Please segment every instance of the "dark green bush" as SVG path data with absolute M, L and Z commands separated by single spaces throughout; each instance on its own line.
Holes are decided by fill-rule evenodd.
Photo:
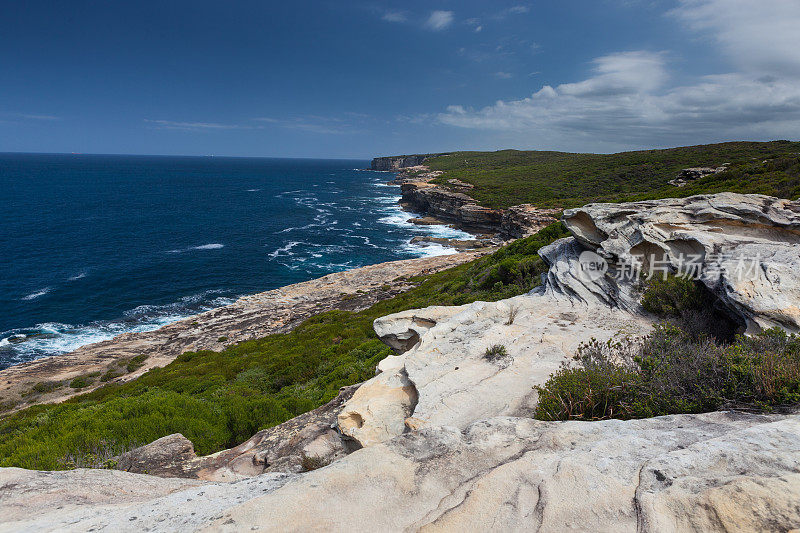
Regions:
M 800 403 L 800 340 L 778 329 L 766 331 L 753 337 L 738 336 L 733 344 L 719 346 L 706 337 L 695 338 L 675 326 L 661 325 L 639 345 L 626 341 L 619 343 L 599 343 L 595 341 L 581 347 L 576 357 L 581 363 L 579 367 L 564 366 L 537 390 L 540 398 L 535 417 L 544 420 L 594 420 L 612 418 L 630 419 L 680 413 L 694 413 L 734 407 L 743 407 L 770 410 Z
M 75 378 L 69 383 L 69 386 L 74 389 L 79 389 L 84 388 L 92 384 L 100 373 L 98 372 L 82 375 Z
M 503 345 L 498 344 L 490 347 L 486 349 L 484 354 L 484 358 L 490 361 L 494 361 L 505 357 L 508 355 L 506 347 Z
M 127 362 L 126 369 L 128 373 L 134 372 L 144 366 L 144 363 L 148 356 L 147 354 L 141 354 L 132 358 Z
M 54 391 L 64 386 L 64 382 L 58 381 L 48 381 L 44 382 L 38 382 L 31 388 L 31 392 L 40 394 L 47 393 Z

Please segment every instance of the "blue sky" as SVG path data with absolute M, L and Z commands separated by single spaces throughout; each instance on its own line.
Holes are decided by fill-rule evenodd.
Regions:
M 470 149 L 514 148 L 604 152 L 742 139 L 800 138 L 800 3 L 796 0 L 597 0 L 509 2 L 447 1 L 294 1 L 214 1 L 30 0 L 0 3 L 0 151 L 372 158 L 376 155 Z

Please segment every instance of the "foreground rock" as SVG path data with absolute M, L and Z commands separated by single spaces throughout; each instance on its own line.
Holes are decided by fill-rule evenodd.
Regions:
M 3 530 L 118 531 L 176 530 L 251 531 L 506 531 L 510 530 L 565 531 L 787 531 L 800 524 L 800 417 L 721 413 L 682 415 L 632 421 L 546 423 L 524 418 L 494 418 L 473 423 L 462 431 L 452 427 L 430 427 L 354 453 L 329 466 L 304 474 L 268 474 L 227 484 L 165 479 L 120 472 L 82 470 L 50 473 L 8 469 L 0 470 L 0 498 L 3 502 Z
M 117 375 L 109 381 L 126 381 L 136 378 L 151 368 L 168 364 L 183 352 L 197 350 L 219 350 L 242 341 L 288 331 L 314 314 L 334 309 L 361 310 L 412 287 L 411 277 L 433 273 L 475 259 L 491 250 L 484 250 L 453 255 L 389 262 L 332 274 L 316 279 L 241 298 L 233 304 L 203 313 L 148 332 L 122 334 L 113 339 L 85 346 L 67 354 L 45 358 L 14 366 L 0 371 L 0 405 L 13 405 L 13 411 L 33 404 L 60 401 L 103 385 L 98 376 L 110 371 Z M 95 374 L 91 384 L 83 389 L 72 389 L 67 385 L 75 377 Z M 50 392 L 31 394 L 33 386 L 44 381 L 61 385 Z M 147 357 L 140 368 L 130 373 L 125 368 L 128 361 L 137 356 Z
M 481 302 L 455 307 L 435 307 L 398 313 L 376 320 L 375 329 L 386 343 L 396 349 L 409 349 L 403 355 L 386 357 L 378 366 L 380 374 L 362 385 L 339 415 L 339 427 L 342 433 L 366 446 L 385 441 L 410 430 L 430 425 L 463 428 L 478 419 L 497 416 L 533 416 L 537 398 L 534 386 L 543 384 L 562 362 L 570 359 L 580 345 L 594 338 L 603 341 L 622 335 L 637 337 L 649 332 L 651 323 L 648 319 L 605 307 L 576 305 L 537 295 L 518 297 L 493 303 Z M 487 349 L 497 345 L 502 346 L 506 353 L 497 357 L 487 356 Z

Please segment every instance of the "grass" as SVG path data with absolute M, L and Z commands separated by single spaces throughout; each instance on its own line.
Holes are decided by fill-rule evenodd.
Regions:
M 59 404 L 34 406 L 0 419 L 0 465 L 40 469 L 63 469 L 72 464 L 91 463 L 97 448 L 126 449 L 138 443 L 146 443 L 177 431 L 191 440 L 199 454 L 208 454 L 240 443 L 257 432 L 315 408 L 336 397 L 340 387 L 364 381 L 374 375 L 375 365 L 391 351 L 375 337 L 372 327 L 374 319 L 395 312 L 432 305 L 458 305 L 478 300 L 494 301 L 524 293 L 537 286 L 546 267 L 536 253 L 540 247 L 568 234 L 559 222 L 530 237 L 515 242 L 484 258 L 414 281 L 418 286 L 361 312 L 329 311 L 312 317 L 290 332 L 239 343 L 220 352 L 206 351 L 184 353 L 166 367 L 151 369 L 138 379 L 125 383 L 112 383 Z
M 657 150 L 636 151 L 613 154 L 578 154 L 558 152 L 505 150 L 494 152 L 458 152 L 430 159 L 426 163 L 431 169 L 445 172 L 435 182 L 446 186 L 447 180 L 455 178 L 476 186 L 468 193 L 482 205 L 495 208 L 503 208 L 522 203 L 529 203 L 542 207 L 574 207 L 597 201 L 613 202 L 672 197 L 725 191 L 763 194 L 794 199 L 800 196 L 800 142 L 774 141 L 770 142 L 736 142 Z M 731 163 L 728 170 L 696 181 L 682 188 L 669 185 L 668 181 L 676 177 L 681 169 L 696 166 L 720 166 L 724 163 Z

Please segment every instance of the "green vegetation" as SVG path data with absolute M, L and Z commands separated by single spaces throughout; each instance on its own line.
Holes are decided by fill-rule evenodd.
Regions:
M 568 234 L 558 222 L 528 238 L 517 241 L 491 255 L 427 277 L 414 279 L 418 286 L 361 312 L 333 311 L 315 315 L 290 332 L 240 343 L 221 352 L 205 351 L 184 353 L 164 368 L 154 368 L 132 382 L 110 384 L 60 404 L 33 406 L 0 420 L 0 465 L 42 469 L 58 469 L 81 463 L 82 457 L 103 443 L 106 448 L 123 449 L 179 431 L 192 441 L 199 454 L 207 454 L 243 442 L 258 430 L 270 427 L 325 403 L 336 396 L 340 388 L 372 377 L 376 364 L 391 351 L 376 338 L 371 326 L 374 319 L 394 312 L 433 305 L 456 305 L 478 300 L 493 301 L 521 294 L 538 285 L 545 266 L 536 253 L 542 246 Z M 110 370 L 100 380 L 108 379 Z
M 143 366 L 145 361 L 149 356 L 145 354 L 141 354 L 132 358 L 128 361 L 126 365 L 126 369 L 128 373 L 134 372 Z
M 484 358 L 490 361 L 495 361 L 503 358 L 508 355 L 506 347 L 503 345 L 498 344 L 490 347 L 486 349 L 484 354 Z
M 476 185 L 470 193 L 482 206 L 499 208 L 528 202 L 541 207 L 574 207 L 597 201 L 622 201 L 685 196 L 726 191 L 748 193 L 758 193 L 793 199 L 800 197 L 800 142 L 775 141 L 763 143 L 736 142 L 658 150 L 637 151 L 614 154 L 576 154 L 559 152 L 506 150 L 495 152 L 458 152 L 430 159 L 426 163 L 431 169 L 445 172 L 435 182 L 444 185 L 453 178 Z M 668 184 L 683 168 L 703 166 L 718 167 L 725 163 L 730 163 L 728 170 L 698 180 L 680 188 Z
M 36 383 L 31 389 L 30 394 L 42 394 L 52 392 L 64 386 L 64 382 L 58 381 L 48 381 Z
M 575 358 L 581 365 L 576 367 L 565 365 L 537 390 L 540 396 L 535 417 L 544 420 L 596 420 L 612 418 L 630 419 L 681 413 L 698 413 L 729 407 L 743 407 L 767 410 L 800 403 L 800 339 L 776 328 L 751 337 L 734 334 L 739 324 L 714 305 L 713 298 L 701 284 L 684 278 L 669 277 L 647 281 L 642 298 L 643 307 L 665 319 L 641 344 L 626 340 L 602 343 L 595 340 L 581 346 Z
M 100 374 L 99 372 L 95 372 L 83 375 L 74 378 L 69 384 L 69 386 L 74 389 L 79 389 L 84 388 L 92 384 L 95 380 Z
M 589 420 L 642 418 L 669 414 L 706 412 L 722 408 L 741 407 L 769 410 L 800 403 L 800 339 L 775 329 L 750 337 L 739 336 L 732 344 L 719 346 L 708 338 L 694 339 L 679 328 L 662 324 L 639 346 L 628 341 L 601 343 L 594 341 L 581 347 L 577 356 L 582 365 L 576 368 L 563 367 L 538 389 L 540 395 L 535 418 L 543 420 Z

